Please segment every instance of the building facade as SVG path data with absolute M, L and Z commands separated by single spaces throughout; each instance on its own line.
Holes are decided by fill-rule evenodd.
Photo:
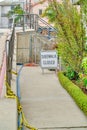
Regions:
M 3 1 L 1 2 L 0 3 L 0 28 L 7 28 L 11 26 L 9 25 L 13 22 L 12 21 L 11 22 L 9 18 L 8 20 L 7 13 L 17 4 L 12 2 L 7 1 Z
M 70 1 L 74 4 L 78 2 L 80 0 L 72 0 Z
M 36 14 L 40 16 L 42 15 L 43 11 L 47 8 L 48 4 L 48 0 L 42 0 L 43 3 L 41 4 L 42 3 L 38 1 L 40 0 L 16 0 L 14 3 L 14 0 L 5 0 L 7 1 L 3 0 L 5 1 L 0 2 L 0 27 L 9 27 L 12 22 L 11 20 L 13 19 L 8 19 L 7 14 L 7 12 L 11 10 L 13 7 L 14 6 L 19 2 L 25 11 L 27 13 Z M 80 0 L 70 0 L 73 4 L 79 1 Z M 56 0 L 59 2 L 61 2 L 61 0 Z M 45 21 L 48 21 L 46 20 L 48 19 L 44 18 Z

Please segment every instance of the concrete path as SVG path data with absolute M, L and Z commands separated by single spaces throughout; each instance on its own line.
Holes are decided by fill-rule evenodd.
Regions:
M 17 113 L 18 115 L 17 110 L 17 103 L 15 99 L 6 98 L 5 96 L 6 92 L 5 81 L 4 84 L 2 88 L 2 92 L 0 96 L 0 130 L 17 130 L 17 124 L 18 126 L 17 122 L 18 124 L 17 119 Z M 5 48 L 6 40 L 9 32 L 10 35 L 10 30 L 8 29 L 0 29 L 0 67 L 2 66 L 3 56 Z M 16 76 L 13 76 L 12 74 L 11 88 L 15 93 L 17 92 L 16 87 Z M 17 54 L 13 55 L 13 70 L 16 71 L 16 55 Z
M 23 107 L 23 110 L 25 114 L 26 118 L 30 124 L 30 125 L 35 127 L 39 129 L 40 130 L 69 130 L 67 129 L 74 130 L 87 130 L 87 118 L 83 113 L 77 106 L 73 100 L 69 95 L 62 87 L 59 82 L 57 76 L 54 71 L 51 71 L 45 70 L 43 75 L 40 67 L 23 67 L 22 71 L 21 72 L 20 78 L 21 96 L 21 103 Z M 25 130 L 28 130 L 26 127 Z
M 17 130 L 17 109 L 16 100 L 14 99 L 10 99 L 2 98 L 4 99 L 0 99 L 0 130 Z

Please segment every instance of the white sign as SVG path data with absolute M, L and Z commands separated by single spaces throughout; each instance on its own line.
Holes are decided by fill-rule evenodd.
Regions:
M 58 60 L 57 53 L 56 51 L 41 51 L 41 68 L 44 68 L 42 69 L 47 68 L 52 68 L 56 69 L 58 64 Z

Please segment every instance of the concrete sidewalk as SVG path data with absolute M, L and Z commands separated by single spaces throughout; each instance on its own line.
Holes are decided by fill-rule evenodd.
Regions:
M 29 124 L 39 129 L 40 130 L 62 130 L 69 130 L 67 129 L 74 130 L 87 130 L 87 118 L 83 113 L 77 106 L 73 100 L 69 95 L 62 87 L 59 82 L 57 76 L 54 71 L 51 71 L 45 70 L 43 75 L 40 67 L 23 67 L 22 71 L 21 72 L 20 78 L 21 96 L 21 103 L 23 107 L 23 110 L 25 114 L 27 121 L 28 119 Z M 26 127 L 25 130 L 28 130 Z
M 15 104 L 17 104 L 15 99 L 9 99 L 3 98 L 5 99 L 0 99 L 0 130 L 17 130 L 17 105 Z
M 5 81 L 4 82 L 4 86 L 3 84 L 2 92 L 0 96 L 0 130 L 17 130 L 18 121 L 17 117 L 18 119 L 17 107 L 17 103 L 16 99 L 6 98 L 5 96 L 6 92 Z M 11 30 L 7 29 L 0 29 L 0 34 L 2 34 L 0 38 L 0 45 L 1 43 L 0 48 L 0 66 L 2 65 L 3 53 L 5 49 L 5 46 L 7 37 Z M 14 75 L 12 75 L 11 86 L 12 92 L 13 90 L 15 94 L 17 93 L 16 82 L 16 76 Z M 14 50 L 13 61 L 13 70 L 16 71 L 16 49 Z
M 2 96 L 0 99 L 0 130 L 17 130 L 18 123 L 17 125 L 18 121 L 17 116 L 18 115 L 17 110 L 17 103 L 16 99 L 7 98 L 5 97 L 6 89 L 5 85 L 4 84 Z M 14 92 L 18 91 L 16 89 L 16 77 L 15 75 L 13 79 L 12 77 L 11 86 L 12 84 L 11 88 Z

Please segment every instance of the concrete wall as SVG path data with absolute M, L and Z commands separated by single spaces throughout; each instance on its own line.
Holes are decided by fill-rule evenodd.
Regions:
M 32 62 L 39 63 L 40 61 L 40 52 L 42 49 L 45 50 L 51 49 L 50 47 L 52 46 L 49 44 L 53 44 L 53 42 L 48 40 L 48 39 L 41 35 L 36 33 L 37 32 L 31 31 L 27 31 L 29 32 L 18 32 L 17 35 L 17 63 L 27 63 Z
M 20 32 L 22 33 L 17 33 L 17 62 L 24 63 L 29 62 L 29 37 L 30 37 L 28 33 L 26 33 Z

